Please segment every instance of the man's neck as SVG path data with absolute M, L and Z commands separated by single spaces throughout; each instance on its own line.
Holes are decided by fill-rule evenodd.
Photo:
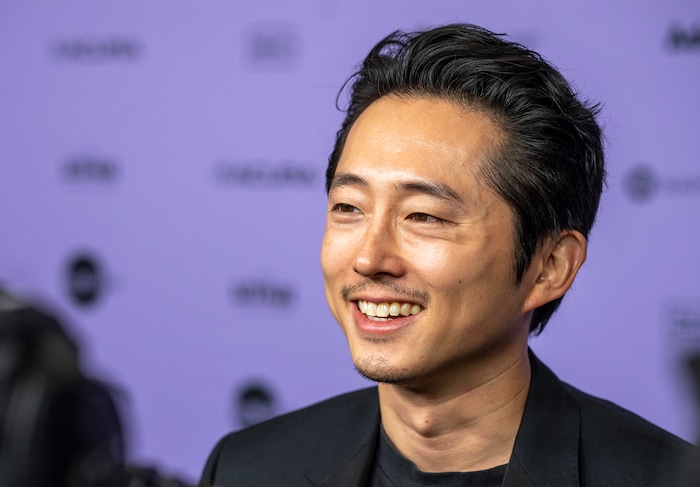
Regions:
M 467 376 L 451 382 L 449 386 L 430 390 L 379 383 L 380 408 L 383 426 L 387 435 L 396 448 L 424 472 L 472 471 L 483 470 L 507 463 L 511 454 L 526 402 L 530 381 L 530 365 L 526 349 L 523 354 L 512 361 L 470 380 Z

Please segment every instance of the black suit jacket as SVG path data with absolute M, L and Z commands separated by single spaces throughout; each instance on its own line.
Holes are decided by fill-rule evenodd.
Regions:
M 632 413 L 609 402 L 590 396 L 562 382 L 531 353 L 532 379 L 524 414 L 503 482 L 504 487 L 539 487 L 600 486 L 631 487 L 676 485 L 670 480 L 676 476 L 687 452 L 689 444 Z M 208 459 L 200 486 L 205 487 L 281 486 L 290 487 L 300 486 L 358 487 L 366 484 L 374 460 L 380 422 L 377 391 L 376 387 L 346 394 L 228 435 L 219 442 Z

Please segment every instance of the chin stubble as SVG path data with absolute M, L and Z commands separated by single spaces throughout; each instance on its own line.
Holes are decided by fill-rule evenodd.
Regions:
M 354 368 L 360 375 L 373 382 L 396 385 L 407 385 L 415 378 L 406 370 L 397 370 L 393 369 L 387 364 L 382 364 L 365 362 L 361 360 L 356 360 L 354 363 Z

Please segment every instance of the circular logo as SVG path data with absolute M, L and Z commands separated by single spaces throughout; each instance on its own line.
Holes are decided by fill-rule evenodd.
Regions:
M 655 173 L 648 166 L 640 165 L 630 170 L 624 180 L 624 186 L 627 194 L 631 200 L 642 203 L 650 200 L 657 192 L 659 188 L 659 181 Z
M 274 393 L 265 385 L 259 382 L 253 382 L 244 385 L 234 391 L 234 404 L 235 414 L 238 424 L 244 428 L 261 422 L 270 419 L 276 415 L 276 401 Z
M 70 259 L 67 266 L 67 279 L 68 293 L 72 301 L 77 305 L 82 307 L 86 307 L 94 305 L 102 295 L 103 287 L 103 282 L 101 266 L 95 257 L 85 254 L 79 254 Z

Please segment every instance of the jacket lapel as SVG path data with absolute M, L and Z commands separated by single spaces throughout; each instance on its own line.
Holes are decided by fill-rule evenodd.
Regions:
M 508 465 L 502 487 L 579 487 L 579 466 L 580 412 L 578 404 L 570 395 L 556 376 L 530 352 L 530 359 L 532 370 L 531 385 L 522 421 L 516 439 L 512 457 Z

